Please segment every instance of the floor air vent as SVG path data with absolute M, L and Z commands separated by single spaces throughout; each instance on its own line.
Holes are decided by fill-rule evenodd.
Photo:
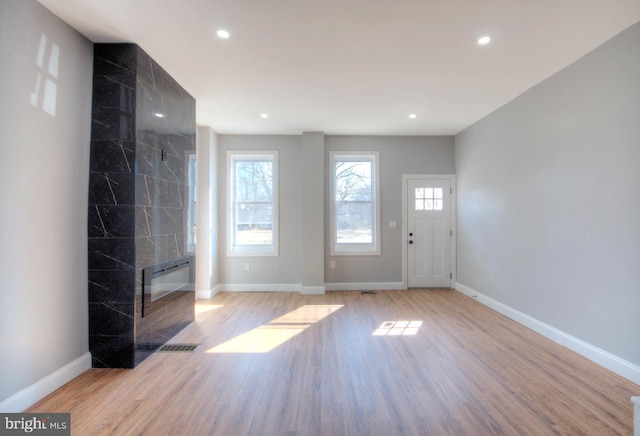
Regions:
M 195 352 L 202 344 L 166 344 L 157 350 L 159 352 Z
M 362 291 L 361 294 L 366 295 L 370 295 L 377 294 L 377 292 L 376 291 L 368 290 L 364 290 L 366 291 Z

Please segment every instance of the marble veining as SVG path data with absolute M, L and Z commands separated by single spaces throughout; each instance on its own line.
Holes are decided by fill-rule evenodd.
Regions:
M 111 172 L 120 172 L 133 173 L 132 167 L 135 163 L 134 145 L 127 141 L 115 139 L 117 140 L 100 140 L 92 141 L 91 146 L 92 157 L 90 171 L 102 172 L 106 173 Z

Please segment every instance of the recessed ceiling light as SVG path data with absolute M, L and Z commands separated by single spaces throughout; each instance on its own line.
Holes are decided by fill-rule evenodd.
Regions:
M 264 113 L 262 113 L 261 112 L 260 117 L 264 119 L 268 118 L 268 114 Z
M 155 115 L 153 116 L 160 118 L 164 118 L 164 114 L 162 113 L 157 112 L 153 114 Z
M 410 114 L 409 117 L 411 119 L 415 119 L 417 115 L 415 114 Z
M 478 42 L 479 45 L 484 45 L 488 44 L 491 40 L 491 37 L 489 36 L 483 36 L 479 38 L 477 42 Z
M 219 29 L 216 33 L 218 37 L 224 39 L 228 39 L 230 35 L 229 32 L 223 29 Z

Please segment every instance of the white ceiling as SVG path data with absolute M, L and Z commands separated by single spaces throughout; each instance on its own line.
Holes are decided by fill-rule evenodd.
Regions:
M 328 134 L 419 135 L 453 135 L 571 63 L 640 19 L 640 0 L 39 0 L 42 4 L 94 42 L 136 42 L 163 67 L 197 100 L 197 124 L 210 126 L 219 133 L 299 134 L 304 131 L 322 131 Z M 476 40 L 485 33 L 493 38 L 489 45 L 479 46 Z M 215 36 L 218 28 L 229 30 L 231 37 L 225 41 Z

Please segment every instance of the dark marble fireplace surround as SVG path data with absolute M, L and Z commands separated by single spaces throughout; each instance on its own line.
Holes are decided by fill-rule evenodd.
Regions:
M 147 307 L 142 317 L 142 272 L 144 268 L 191 255 L 188 245 L 188 208 L 190 188 L 189 165 L 195 154 L 195 100 L 152 59 L 135 44 L 95 44 L 90 172 L 88 233 L 89 261 L 89 338 L 94 367 L 132 368 L 179 331 L 194 320 L 195 293 L 193 287 L 173 293 L 155 301 L 152 313 Z

